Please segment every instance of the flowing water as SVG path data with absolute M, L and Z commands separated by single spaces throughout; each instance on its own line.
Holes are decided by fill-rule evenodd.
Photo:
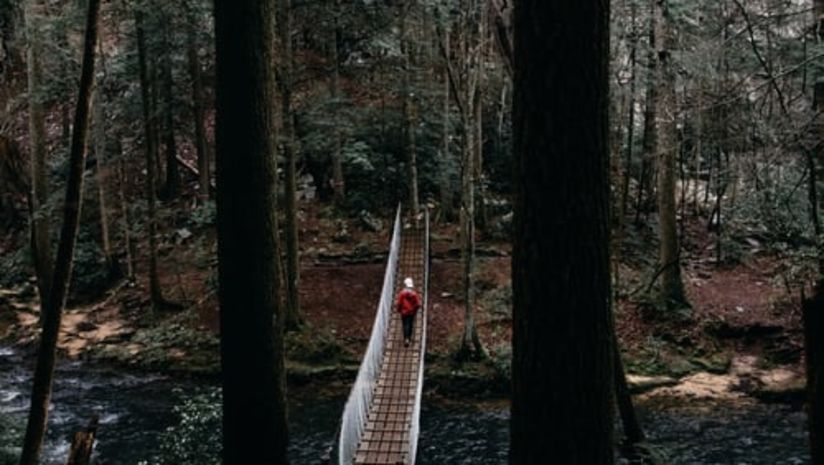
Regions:
M 99 413 L 101 425 L 95 457 L 96 465 L 135 465 L 157 453 L 164 430 L 181 423 L 180 414 L 173 409 L 189 399 L 218 389 L 207 383 L 146 374 L 135 375 L 76 362 L 61 362 L 58 367 L 47 442 L 44 449 L 44 465 L 65 464 L 70 434 L 85 424 L 93 413 Z M 791 406 L 743 403 L 706 409 L 666 408 L 641 412 L 641 418 L 653 444 L 669 464 L 800 465 L 809 463 L 803 412 Z M 508 435 L 508 410 L 504 404 L 481 408 L 475 406 L 424 399 L 418 465 L 466 464 L 481 465 L 505 465 L 507 461 Z M 302 393 L 290 401 L 291 457 L 294 464 L 318 464 L 332 442 L 345 398 L 341 395 L 314 399 L 311 393 Z M 0 346 L 0 412 L 20 423 L 25 421 L 33 360 Z M 208 454 L 217 457 L 217 441 L 194 438 Z

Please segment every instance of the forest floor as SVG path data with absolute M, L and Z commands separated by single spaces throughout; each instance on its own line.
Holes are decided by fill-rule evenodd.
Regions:
M 745 252 L 741 260 L 732 264 L 714 263 L 711 237 L 696 230 L 694 236 L 703 238 L 685 243 L 684 281 L 692 309 L 688 314 L 671 314 L 648 303 L 642 292 L 632 296 L 648 279 L 649 267 L 636 258 L 654 245 L 641 230 L 634 238 L 639 245 L 625 247 L 616 311 L 616 327 L 633 389 L 650 397 L 698 397 L 753 396 L 766 399 L 795 399 L 802 395 L 800 310 L 798 297 L 790 294 L 779 278 L 784 265 L 775 255 L 755 250 Z M 186 310 L 152 313 L 146 291 L 145 264 L 139 261 L 136 283 L 121 281 L 102 295 L 76 298 L 64 314 L 59 347 L 64 356 L 149 370 L 212 375 L 218 371 L 218 306 L 215 285 L 214 233 L 208 224 L 180 224 L 173 218 L 165 218 L 167 226 L 160 251 L 162 282 L 167 299 L 184 304 Z M 369 338 L 382 283 L 391 223 L 384 218 L 377 229 L 373 218 L 340 220 L 329 207 L 304 202 L 300 227 L 302 250 L 301 300 L 305 323 L 304 330 L 287 334 L 287 364 L 292 384 L 350 383 Z M 450 397 L 505 397 L 508 386 L 511 328 L 510 245 L 502 240 L 479 241 L 477 325 L 490 356 L 485 362 L 459 363 L 453 359 L 463 330 L 462 271 L 455 225 L 434 225 L 432 237 L 427 387 L 432 392 Z M 31 280 L 0 293 L 0 341 L 32 349 L 37 334 L 38 309 Z M 7 253 L 14 242 L 7 238 L 1 251 Z

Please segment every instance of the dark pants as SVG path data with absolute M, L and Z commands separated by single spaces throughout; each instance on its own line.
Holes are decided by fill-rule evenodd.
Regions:
M 411 340 L 413 331 L 414 325 L 415 314 L 406 316 L 402 316 L 403 331 L 404 339 L 407 339 Z

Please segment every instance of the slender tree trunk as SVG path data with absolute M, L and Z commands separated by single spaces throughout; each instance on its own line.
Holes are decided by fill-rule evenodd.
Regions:
M 93 128 L 94 148 L 96 163 L 96 176 L 97 192 L 101 231 L 101 244 L 104 256 L 107 274 L 110 279 L 116 278 L 119 273 L 117 260 L 112 250 L 109 227 L 109 218 L 105 186 L 106 180 L 104 169 L 106 154 L 106 135 L 104 127 L 105 121 L 105 113 L 103 108 L 102 95 L 98 88 L 93 102 L 94 122 Z
M 649 50 L 647 68 L 647 80 L 643 137 L 642 142 L 643 155 L 642 164 L 642 173 L 639 183 L 636 210 L 636 224 L 640 222 L 640 216 L 643 212 L 648 211 L 647 199 L 653 195 L 653 185 L 655 161 L 657 155 L 656 150 L 658 145 L 657 118 L 657 113 L 659 105 L 659 88 L 662 84 L 659 77 L 659 70 L 658 43 L 661 39 L 657 36 L 656 32 L 659 27 L 660 18 L 656 12 L 658 0 L 649 0 L 650 4 L 649 13 L 650 18 L 649 33 Z
M 46 170 L 46 147 L 45 114 L 42 89 L 43 77 L 41 62 L 41 32 L 42 26 L 39 0 L 26 0 L 25 18 L 28 41 L 27 63 L 29 102 L 29 132 L 31 167 L 30 224 L 31 230 L 30 234 L 32 255 L 42 310 L 46 307 L 45 302 L 51 286 L 51 275 L 53 267 L 50 233 L 48 201 L 49 194 Z M 41 324 L 43 315 L 41 311 Z
M 483 356 L 485 352 L 479 337 L 475 320 L 475 270 L 476 266 L 475 245 L 475 209 L 474 160 L 475 156 L 473 140 L 474 128 L 471 124 L 465 124 L 463 137 L 462 198 L 461 223 L 464 306 L 465 311 L 463 336 L 459 353 L 461 358 L 465 358 L 473 353 L 477 356 Z
M 663 268 L 661 275 L 660 298 L 669 306 L 683 306 L 687 303 L 681 276 L 680 251 L 676 215 L 676 155 L 678 151 L 674 140 L 676 133 L 676 107 L 674 86 L 676 77 L 671 59 L 673 40 L 671 27 L 668 16 L 668 0 L 655 0 L 656 27 L 656 53 L 658 60 L 657 80 L 660 90 L 654 102 L 656 119 L 655 151 L 658 164 L 658 201 L 660 242 L 659 255 L 659 266 Z
M 411 216 L 415 217 L 420 210 L 419 201 L 417 168 L 416 151 L 417 111 L 413 87 L 415 83 L 413 78 L 416 74 L 412 67 L 416 68 L 413 58 L 413 42 L 407 37 L 408 31 L 408 17 L 411 13 L 411 9 L 406 7 L 401 26 L 401 42 L 404 48 L 405 67 L 402 74 L 403 102 L 404 125 L 406 138 L 405 142 L 408 194 L 408 202 Z
M 407 177 L 408 183 L 410 212 L 412 216 L 417 215 L 420 211 L 418 187 L 416 134 L 417 126 L 417 110 L 411 88 L 407 84 L 404 101 L 404 113 L 406 116 L 406 141 L 407 163 Z
M 451 188 L 450 167 L 451 154 L 450 147 L 450 94 L 449 73 L 445 66 L 444 73 L 444 93 L 442 123 L 442 150 L 439 167 L 440 175 L 440 187 L 439 185 L 441 204 L 441 208 L 445 222 L 451 221 L 454 215 L 453 208 L 453 192 Z M 444 34 L 444 48 L 446 56 L 449 61 L 450 44 L 450 34 L 447 29 Z
M 609 2 L 605 0 L 522 0 L 515 4 L 514 142 L 515 158 L 515 209 L 512 278 L 513 288 L 513 344 L 510 464 L 612 465 L 614 461 L 613 440 L 615 357 L 610 304 L 610 222 L 608 108 Z
M 135 276 L 133 249 L 131 233 L 131 222 L 129 208 L 125 193 L 126 172 L 124 156 L 122 147 L 122 143 L 118 138 L 117 142 L 118 164 L 118 197 L 120 205 L 121 215 L 121 226 L 124 244 L 126 259 L 126 276 L 129 281 L 133 281 Z
M 477 81 L 473 105 L 474 111 L 474 153 L 473 174 L 474 178 L 473 183 L 477 192 L 476 204 L 478 228 L 485 234 L 488 227 L 488 219 L 486 209 L 486 192 L 483 173 L 483 165 L 484 161 L 483 154 L 484 141 L 483 124 L 483 93 L 486 83 L 484 79 L 487 47 L 489 40 L 487 29 L 489 7 L 484 2 L 480 2 L 480 19 L 478 25 L 478 48 Z
M 342 136 L 340 126 L 340 122 L 336 116 L 334 126 L 334 147 L 332 155 L 332 180 L 334 200 L 337 206 L 342 206 L 345 199 L 345 183 L 342 164 Z M 332 41 L 332 56 L 333 74 L 331 84 L 331 91 L 334 104 L 334 114 L 338 114 L 341 106 L 340 75 L 340 55 L 339 44 L 342 32 L 340 24 L 340 0 L 335 0 L 335 15 Z
M 148 271 L 151 303 L 153 311 L 163 309 L 165 301 L 161 289 L 157 263 L 157 243 L 156 196 L 156 158 L 157 148 L 156 133 L 154 129 L 154 119 L 151 109 L 150 75 L 148 67 L 143 14 L 141 10 L 142 5 L 137 5 L 135 11 L 135 18 L 137 34 L 138 55 L 143 112 L 147 173 L 146 177 L 147 215 L 147 230 L 149 246 L 149 267 Z
M 636 58 L 638 45 L 638 34 L 636 22 L 636 7 L 634 2 L 631 11 L 631 19 L 632 24 L 631 29 L 630 62 L 631 75 L 628 108 L 627 139 L 625 151 L 625 158 L 621 197 L 621 201 L 619 213 L 619 225 L 623 228 L 628 210 L 630 183 L 632 172 L 632 166 L 635 130 L 635 104 L 637 81 L 637 62 Z
M 473 120 L 475 133 L 473 150 L 475 159 L 473 163 L 473 183 L 477 192 L 476 197 L 477 222 L 482 234 L 486 233 L 488 225 L 488 219 L 486 209 L 486 191 L 484 183 L 483 168 L 483 143 L 484 139 L 483 128 L 483 106 L 482 89 L 479 87 L 476 91 L 475 98 L 475 102 L 473 103 L 475 115 Z
M 172 20 L 168 16 L 170 12 L 164 12 L 163 27 L 162 31 L 164 48 L 160 69 L 163 88 L 163 108 L 164 122 L 163 126 L 166 169 L 165 185 L 163 189 L 164 196 L 168 199 L 174 199 L 179 195 L 181 182 L 178 164 L 174 125 L 174 100 L 172 62 L 172 41 L 170 37 L 172 33 Z
M 480 341 L 475 320 L 475 269 L 476 265 L 475 244 L 475 188 L 476 172 L 475 163 L 477 159 L 475 140 L 477 129 L 474 123 L 475 112 L 474 107 L 478 102 L 476 95 L 480 71 L 475 40 L 478 26 L 473 24 L 473 18 L 477 11 L 477 2 L 470 0 L 463 10 L 463 24 L 460 43 L 462 65 L 464 70 L 462 119 L 463 125 L 462 169 L 461 178 L 462 187 L 461 206 L 461 225 L 464 302 L 465 313 L 463 334 L 459 351 L 459 358 L 464 358 L 473 354 L 477 357 L 486 357 L 485 350 Z
M 52 283 L 45 303 L 43 324 L 33 382 L 31 403 L 20 461 L 20 465 L 38 465 L 39 459 L 46 430 L 56 357 L 56 351 L 62 311 L 65 305 L 71 274 L 81 209 L 90 104 L 94 79 L 95 49 L 97 42 L 99 0 L 89 0 L 79 90 L 70 147 L 67 184 L 63 215 L 63 220 Z
M 300 279 L 300 265 L 296 170 L 298 152 L 294 118 L 292 111 L 293 63 L 294 58 L 293 45 L 291 32 L 292 24 L 292 9 L 291 0 L 281 0 L 281 19 L 278 23 L 281 35 L 282 57 L 281 90 L 285 156 L 286 160 L 285 169 L 285 199 L 284 203 L 285 215 L 286 264 L 286 329 L 298 329 L 302 323 L 299 289 Z
M 223 464 L 228 465 L 245 465 L 249 463 L 286 464 L 288 438 L 285 375 L 282 334 L 284 317 L 278 295 L 278 260 L 276 195 L 275 102 L 273 57 L 275 0 L 216 0 L 214 13 L 216 42 L 217 70 L 216 130 L 219 285 L 223 398 Z
M 211 185 L 211 147 L 207 142 L 205 127 L 205 103 L 201 65 L 199 60 L 197 42 L 197 24 L 194 16 L 189 20 L 193 23 L 187 32 L 187 54 L 190 78 L 192 82 L 193 113 L 195 134 L 195 144 L 198 158 L 199 194 L 202 199 L 207 201 L 210 197 Z

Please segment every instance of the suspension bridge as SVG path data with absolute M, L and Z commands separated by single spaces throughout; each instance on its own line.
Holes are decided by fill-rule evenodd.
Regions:
M 424 361 L 426 345 L 426 332 L 429 271 L 429 218 L 427 212 L 421 225 L 403 223 L 400 207 L 396 215 L 381 297 L 368 347 L 343 413 L 335 463 L 339 465 L 414 465 L 420 428 L 419 422 L 422 393 Z M 400 318 L 395 309 L 396 295 L 402 289 L 404 277 L 412 277 L 417 291 L 422 297 L 422 308 L 416 315 L 412 340 L 409 346 L 404 345 Z

